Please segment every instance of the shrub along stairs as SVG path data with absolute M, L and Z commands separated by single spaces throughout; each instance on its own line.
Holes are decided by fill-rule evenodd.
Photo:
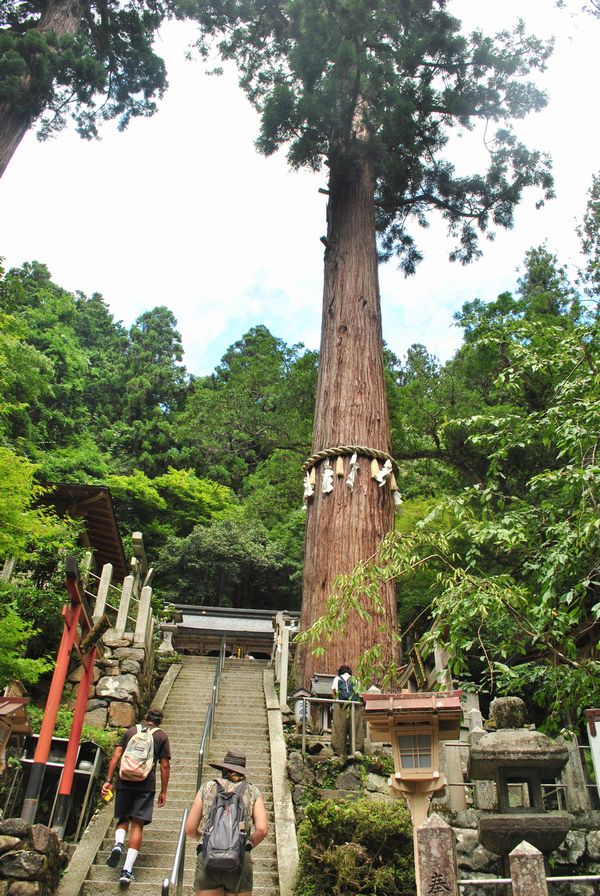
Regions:
M 145 830 L 143 844 L 134 869 L 136 879 L 127 889 L 134 896 L 160 894 L 163 879 L 170 876 L 183 810 L 191 805 L 195 792 L 199 746 L 214 675 L 216 658 L 183 657 L 182 667 L 166 702 L 162 727 L 168 733 L 172 750 L 171 773 L 166 805 L 160 809 L 155 806 L 152 824 Z M 253 854 L 255 896 L 279 896 L 274 824 L 269 737 L 263 685 L 264 662 L 227 659 L 223 670 L 210 752 L 209 761 L 221 761 L 229 748 L 236 748 L 246 753 L 248 761 L 248 776 L 260 789 L 264 796 L 269 822 L 269 835 Z M 118 883 L 119 869 L 108 868 L 105 863 L 114 840 L 114 822 L 110 827 L 80 892 L 82 896 L 110 896 L 123 892 Z M 194 896 L 193 881 L 196 857 L 195 842 L 187 838 L 183 896 Z M 203 781 L 219 774 L 208 767 L 205 760 Z

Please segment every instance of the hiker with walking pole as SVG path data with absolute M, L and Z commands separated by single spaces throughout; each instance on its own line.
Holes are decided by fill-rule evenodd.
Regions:
M 229 749 L 222 763 L 210 763 L 223 774 L 218 778 L 204 783 L 197 793 L 189 813 L 186 824 L 186 835 L 200 840 L 194 883 L 197 896 L 251 896 L 253 885 L 253 872 L 251 852 L 268 834 L 268 824 L 264 801 L 259 789 L 246 779 L 246 756 L 242 753 Z

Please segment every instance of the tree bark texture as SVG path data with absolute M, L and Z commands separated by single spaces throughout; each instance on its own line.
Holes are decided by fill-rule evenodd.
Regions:
M 385 384 L 374 219 L 374 181 L 372 164 L 366 152 L 350 165 L 332 160 L 329 186 L 328 229 L 325 263 L 320 359 L 312 452 L 343 445 L 359 445 L 390 452 L 390 433 Z M 393 526 L 394 506 L 388 483 L 381 487 L 371 477 L 370 458 L 361 457 L 353 491 L 346 484 L 351 458 L 344 457 L 344 478 L 334 476 L 334 490 L 328 494 L 321 494 L 322 461 L 317 465 L 315 495 L 308 499 L 301 626 L 304 631 L 323 615 L 337 576 L 350 573 L 359 562 L 375 555 L 382 539 Z M 395 594 L 392 583 L 381 594 L 385 609 L 384 616 L 374 616 L 371 623 L 351 617 L 346 631 L 334 634 L 324 657 L 313 657 L 310 646 L 300 646 L 297 655 L 299 683 L 307 687 L 314 671 L 334 673 L 343 662 L 353 668 L 366 648 L 381 643 L 385 660 L 396 660 L 394 636 L 397 626 Z
M 43 110 L 43 101 L 37 109 L 31 108 L 34 104 L 31 98 L 27 100 L 33 84 L 32 75 L 25 75 L 22 81 L 22 101 L 18 106 L 10 102 L 0 102 L 0 177 L 3 175 L 14 153 L 33 122 Z M 82 3 L 78 0 L 50 0 L 36 26 L 36 30 L 43 33 L 54 32 L 60 37 L 66 37 L 76 34 L 80 26 L 82 14 Z

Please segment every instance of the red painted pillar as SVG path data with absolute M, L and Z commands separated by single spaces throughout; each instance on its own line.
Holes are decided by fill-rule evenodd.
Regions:
M 82 608 L 80 604 L 72 601 L 71 605 L 63 607 L 64 627 L 54 672 L 34 757 L 26 789 L 21 818 L 31 823 L 34 823 L 53 734 L 68 669 L 70 656 L 76 639 L 78 623 Z
M 62 839 L 67 824 L 71 801 L 72 786 L 86 708 L 89 689 L 92 682 L 96 648 L 93 648 L 86 656 L 82 657 L 83 672 L 78 691 L 63 770 L 54 815 L 53 828 Z

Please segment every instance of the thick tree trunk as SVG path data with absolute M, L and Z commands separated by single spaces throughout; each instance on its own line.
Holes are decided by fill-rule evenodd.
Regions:
M 33 122 L 43 110 L 44 106 L 43 98 L 37 105 L 31 94 L 33 83 L 32 75 L 26 75 L 22 81 L 22 96 L 18 106 L 10 102 L 0 102 L 0 177 L 2 176 L 19 144 Z M 36 27 L 38 32 L 55 32 L 60 38 L 73 35 L 79 30 L 82 14 L 82 0 L 50 0 Z
M 343 445 L 359 445 L 390 452 L 390 435 L 385 386 L 374 220 L 374 183 L 372 163 L 367 153 L 349 165 L 342 160 L 332 160 L 329 189 L 328 228 L 325 262 L 320 361 L 312 452 Z M 325 496 L 321 491 L 322 462 L 317 468 L 315 493 L 308 503 L 301 626 L 304 631 L 324 613 L 336 577 L 351 572 L 358 562 L 374 555 L 383 537 L 393 526 L 394 508 L 389 486 L 380 487 L 371 477 L 370 458 L 359 457 L 360 468 L 352 492 L 345 483 L 349 470 L 349 457 L 344 458 L 344 479 L 334 476 L 334 490 Z M 381 594 L 386 613 L 368 622 L 352 618 L 346 631 L 338 634 L 328 643 L 326 656 L 314 658 L 309 647 L 300 647 L 297 657 L 299 678 L 306 687 L 314 671 L 335 672 L 342 662 L 353 667 L 365 649 L 379 643 L 387 660 L 395 659 L 396 604 L 392 584 Z

